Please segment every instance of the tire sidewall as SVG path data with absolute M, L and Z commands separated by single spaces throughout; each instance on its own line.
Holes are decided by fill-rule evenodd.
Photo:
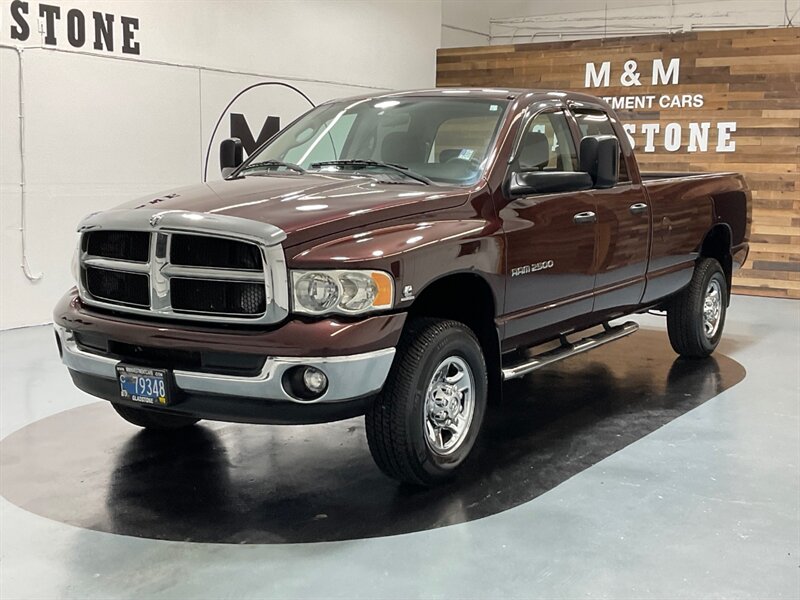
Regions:
M 717 262 L 714 262 L 712 267 L 706 270 L 701 282 L 700 293 L 697 306 L 695 312 L 695 320 L 696 334 L 703 348 L 710 353 L 716 348 L 720 341 L 722 336 L 725 323 L 727 308 L 727 283 L 723 271 Z M 706 291 L 710 283 L 715 278 L 719 284 L 722 297 L 721 300 L 721 308 L 720 321 L 715 334 L 712 338 L 708 338 L 705 333 L 704 326 L 704 318 L 703 313 Z
M 418 365 L 418 372 L 414 382 L 413 397 L 407 406 L 406 425 L 413 451 L 418 463 L 424 471 L 428 478 L 438 479 L 447 476 L 461 464 L 469 454 L 477 439 L 485 412 L 488 388 L 485 362 L 480 346 L 475 338 L 458 328 L 453 327 L 444 332 L 426 351 Z M 471 424 L 466 437 L 460 446 L 452 453 L 444 456 L 437 454 L 430 449 L 426 441 L 425 422 L 425 397 L 428 386 L 436 369 L 443 360 L 450 356 L 456 356 L 464 360 L 471 369 L 474 383 L 474 396 L 475 406 Z

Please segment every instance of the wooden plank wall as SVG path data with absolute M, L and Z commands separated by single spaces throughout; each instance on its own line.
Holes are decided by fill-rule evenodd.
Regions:
M 711 31 L 681 34 L 548 43 L 440 49 L 437 56 L 437 86 L 453 86 L 563 89 L 611 97 L 638 95 L 703 95 L 703 107 L 661 109 L 656 102 L 653 108 L 618 111 L 623 122 L 639 125 L 635 134 L 637 156 L 643 170 L 688 171 L 737 171 L 745 174 L 754 196 L 751 251 L 746 265 L 735 278 L 733 291 L 748 294 L 800 298 L 800 36 L 800 28 Z M 652 60 L 662 59 L 666 67 L 674 56 L 681 59 L 677 85 L 652 85 Z M 708 152 L 687 152 L 689 122 L 711 122 Z M 611 61 L 609 87 L 585 87 L 586 62 L 594 62 L 599 70 L 602 61 Z M 716 152 L 718 122 L 736 122 L 736 131 L 730 134 L 736 145 L 734 152 Z M 664 129 L 668 123 L 680 123 L 683 134 L 680 150 L 669 152 L 664 148 Z M 621 82 L 625 61 L 636 59 L 642 86 L 622 86 Z M 641 123 L 660 123 L 661 132 L 655 135 L 655 152 L 645 153 Z

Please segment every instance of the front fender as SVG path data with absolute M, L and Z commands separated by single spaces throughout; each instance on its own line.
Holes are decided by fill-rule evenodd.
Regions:
M 426 286 L 447 274 L 469 272 L 482 275 L 489 283 L 495 297 L 496 306 L 501 306 L 503 283 L 501 274 L 502 260 L 502 236 L 494 223 L 481 219 L 448 219 L 422 221 L 375 228 L 308 247 L 287 259 L 291 269 L 367 268 L 387 271 L 395 277 L 395 307 L 406 308 Z M 460 302 L 469 302 L 469 298 L 456 298 Z

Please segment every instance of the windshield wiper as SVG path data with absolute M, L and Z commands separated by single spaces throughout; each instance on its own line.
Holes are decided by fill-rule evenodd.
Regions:
M 365 159 L 349 159 L 345 160 L 334 160 L 315 162 L 309 166 L 316 169 L 326 166 L 351 167 L 355 169 L 371 167 L 383 168 L 392 171 L 397 172 L 427 185 L 431 185 L 432 181 L 426 177 L 422 175 L 412 171 L 407 167 L 399 164 L 382 162 Z
M 266 160 L 264 161 L 256 162 L 248 165 L 241 170 L 242 173 L 249 170 L 259 168 L 278 168 L 283 167 L 298 173 L 306 173 L 307 171 L 298 165 L 292 163 L 276 160 Z

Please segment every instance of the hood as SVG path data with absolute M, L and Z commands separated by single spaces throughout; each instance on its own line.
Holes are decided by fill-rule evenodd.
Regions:
M 270 224 L 280 228 L 286 232 L 288 246 L 351 229 L 370 226 L 378 222 L 461 205 L 468 199 L 469 191 L 463 188 L 429 185 L 385 183 L 367 177 L 326 174 L 285 175 L 279 174 L 249 176 L 231 180 L 223 180 L 179 188 L 156 195 L 148 196 L 123 205 L 118 208 L 141 209 L 184 210 L 233 216 Z

